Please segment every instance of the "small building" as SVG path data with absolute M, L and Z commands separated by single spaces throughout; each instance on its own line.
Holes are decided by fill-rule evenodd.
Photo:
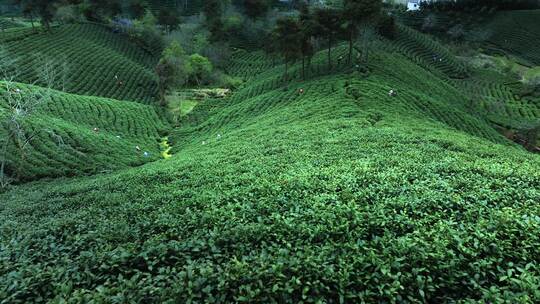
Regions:
M 420 0 L 408 0 L 407 5 L 407 10 L 410 11 L 415 11 L 420 10 Z

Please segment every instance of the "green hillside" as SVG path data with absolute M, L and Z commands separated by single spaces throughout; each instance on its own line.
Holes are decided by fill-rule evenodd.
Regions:
M 452 78 L 464 78 L 468 75 L 467 67 L 461 62 L 442 45 L 428 35 L 423 34 L 409 27 L 403 26 L 399 28 L 398 38 L 396 42 L 396 47 L 400 53 L 405 55 L 412 59 L 414 62 L 428 69 L 437 70 Z
M 540 10 L 534 10 L 530 11 L 514 11 L 498 13 L 485 27 L 489 31 L 490 35 L 488 42 L 496 48 L 502 49 L 510 54 L 522 59 L 525 64 L 532 65 L 540 65 L 540 23 L 537 21 L 540 16 Z
M 39 105 L 38 111 L 22 121 L 27 137 L 33 138 L 29 145 L 20 152 L 20 146 L 13 143 L 9 145 L 7 168 L 7 174 L 19 180 L 25 181 L 48 177 L 74 176 L 93 173 L 106 172 L 121 168 L 140 165 L 160 158 L 159 144 L 160 134 L 167 126 L 158 116 L 153 107 L 131 102 L 53 92 L 51 99 L 44 104 Z M 0 115 L 1 121 L 12 110 L 5 91 L 0 95 Z M 21 95 L 45 94 L 41 88 L 20 84 Z M 7 130 L 4 125 L 0 131 L 2 147 L 7 137 Z M 142 155 L 145 151 L 150 154 L 146 157 Z M 0 88 L 4 89 L 4 84 L 0 82 Z
M 249 54 L 238 51 L 228 68 L 232 74 L 244 77 L 248 81 L 229 98 L 203 100 L 170 136 L 175 152 L 172 158 L 104 175 L 28 183 L 0 194 L 0 298 L 9 303 L 57 301 L 79 302 L 212 303 L 498 303 L 499 298 L 511 303 L 532 303 L 540 301 L 540 207 L 540 156 L 528 152 L 499 135 L 470 105 L 470 94 L 449 77 L 463 68 L 454 64 L 426 67 L 418 63 L 431 55 L 423 50 L 443 50 L 428 42 L 396 48 L 394 43 L 375 43 L 369 65 L 356 68 L 340 63 L 328 74 L 325 53 L 316 54 L 306 82 L 299 79 L 300 64 L 290 67 L 291 84 L 283 82 L 283 65 L 272 67 L 271 60 L 260 53 Z M 81 98 L 80 104 L 101 102 L 112 108 L 132 106 L 135 114 L 146 108 L 136 104 Z M 55 103 L 49 111 L 70 123 L 70 117 Z M 347 52 L 345 46 L 333 50 L 334 63 Z M 113 131 L 125 129 L 112 122 L 99 126 Z M 160 128 L 155 126 L 139 132 L 152 135 Z M 87 126 L 94 127 L 94 118 L 89 117 Z M 397 91 L 397 96 L 389 96 L 390 89 Z
M 121 34 L 115 34 L 107 27 L 95 24 L 69 24 L 53 28 L 51 33 L 42 30 L 34 31 L 30 28 L 9 32 L 5 35 L 0 35 L 0 45 L 6 48 L 10 56 L 18 59 L 17 65 L 12 69 L 12 74 L 17 76 L 16 81 L 27 83 L 33 83 L 37 80 L 36 67 L 40 66 L 39 60 L 47 60 L 51 59 L 65 63 L 67 67 L 67 80 L 63 86 L 56 88 L 72 93 L 151 103 L 157 95 L 157 90 L 153 68 L 157 61 L 156 55 L 145 50 Z

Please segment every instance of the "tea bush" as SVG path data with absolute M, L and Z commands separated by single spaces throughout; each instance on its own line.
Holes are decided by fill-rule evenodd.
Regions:
M 442 45 L 429 36 L 421 33 L 411 28 L 404 26 L 400 26 L 397 36 L 396 45 L 400 53 L 404 54 L 418 64 L 430 69 L 435 69 L 441 71 L 446 75 L 453 78 L 463 78 L 467 76 L 468 72 L 466 66 L 461 62 Z

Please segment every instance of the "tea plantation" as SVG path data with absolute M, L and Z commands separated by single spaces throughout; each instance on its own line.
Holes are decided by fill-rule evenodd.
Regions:
M 12 68 L 12 73 L 18 81 L 26 83 L 33 83 L 37 81 L 36 69 L 42 61 L 47 60 L 59 61 L 65 63 L 67 78 L 58 89 L 63 89 L 68 92 L 73 93 L 149 103 L 157 97 L 157 88 L 153 68 L 157 61 L 157 55 L 140 47 L 126 36 L 119 33 L 115 34 L 111 29 L 105 26 L 96 24 L 71 24 L 53 27 L 51 32 L 47 32 L 42 29 L 36 31 L 29 28 L 13 31 L 0 35 L 0 45 L 6 48 L 10 56 L 18 59 L 17 65 Z
M 537 21 L 540 16 L 540 10 L 530 10 L 528 11 L 521 11 L 501 12 L 494 18 L 492 22 L 488 23 L 485 28 L 489 30 L 490 36 L 488 42 L 497 48 L 501 49 L 511 54 L 523 59 L 525 64 L 532 65 L 540 65 L 540 23 Z
M 166 123 L 161 120 L 153 107 L 131 102 L 53 92 L 51 100 L 39 106 L 38 112 L 23 122 L 28 138 L 32 135 L 33 139 L 23 153 L 18 152 L 18 145 L 9 145 L 11 152 L 6 154 L 11 157 L 7 163 L 8 174 L 15 176 L 22 180 L 33 180 L 45 177 L 58 177 L 110 171 L 115 169 L 139 165 L 159 158 L 159 143 L 160 135 L 166 128 Z M 9 108 L 5 92 L 0 97 L 0 117 L 6 115 Z M 21 84 L 19 88 L 21 94 L 28 94 L 36 89 L 40 95 L 40 88 Z M 2 128 L 2 144 L 7 135 Z M 145 151 L 150 154 L 144 157 Z
M 177 128 L 168 127 L 150 106 L 116 100 L 58 93 L 31 123 L 34 129 L 47 127 L 64 136 L 69 149 L 57 149 L 45 132 L 32 146 L 31 155 L 16 163 L 20 174 L 29 177 L 77 175 L 94 166 L 118 170 L 88 176 L 37 180 L 12 187 L 0 195 L 0 303 L 379 303 L 540 303 L 540 157 L 507 140 L 470 104 L 474 96 L 498 95 L 509 100 L 513 97 L 502 85 L 462 81 L 471 71 L 442 45 L 427 37 L 404 28 L 407 37 L 394 42 L 382 41 L 375 43 L 368 63 L 352 67 L 339 60 L 347 54 L 347 46 L 337 46 L 332 52 L 334 67 L 328 72 L 325 51 L 315 55 L 306 80 L 301 80 L 299 62 L 289 69 L 290 83 L 284 82 L 282 63 L 275 64 L 261 52 L 236 51 L 226 72 L 245 79 L 244 85 L 227 98 L 202 100 Z M 132 77 L 144 77 L 148 62 L 143 55 L 116 45 L 103 51 Z M 164 128 L 174 149 L 172 157 L 130 169 L 141 161 L 132 146 L 144 144 L 154 158 Z M 74 87 L 73 91 L 100 93 L 145 102 L 144 91 L 112 89 L 96 77 L 91 87 Z M 72 31 L 97 30 L 94 25 L 57 27 L 52 34 L 37 34 L 32 38 L 9 43 L 10 50 L 25 50 L 36 40 Z M 93 79 L 100 67 L 84 60 L 82 79 Z M 102 49 L 99 38 L 114 35 L 103 29 L 102 34 L 83 38 L 95 50 Z M 433 52 L 444 60 L 434 65 L 429 64 Z M 532 108 L 522 115 L 538 116 L 537 108 Z M 86 150 L 84 158 L 75 155 L 80 147 Z M 117 52 L 132 55 L 113 56 Z

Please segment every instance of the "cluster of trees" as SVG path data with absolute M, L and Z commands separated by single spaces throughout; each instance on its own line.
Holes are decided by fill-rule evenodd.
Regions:
M 213 66 L 209 59 L 199 54 L 194 54 L 188 55 L 177 41 L 173 41 L 163 52 L 162 56 L 156 68 L 156 73 L 158 77 L 158 84 L 160 95 L 160 99 L 163 105 L 168 90 L 183 86 L 188 84 L 199 85 L 208 80 L 213 70 Z
M 466 12 L 479 11 L 486 10 L 484 11 L 493 10 L 509 10 L 532 9 L 536 9 L 540 8 L 540 1 L 536 0 L 454 0 L 452 1 L 425 1 L 421 3 L 422 8 L 440 11 L 462 11 Z
M 277 1 L 275 0 L 233 0 L 232 2 L 229 0 L 205 0 L 202 10 L 206 20 L 206 25 L 211 34 L 211 41 L 218 41 L 232 38 L 233 33 L 237 32 L 244 26 L 237 16 L 227 15 L 233 10 L 240 12 L 242 16 L 246 16 L 250 21 L 263 20 L 268 14 Z M 251 23 L 248 27 L 252 26 Z
M 307 3 L 301 4 L 299 17 L 289 16 L 278 19 L 276 26 L 269 36 L 266 52 L 270 54 L 280 54 L 285 61 L 285 79 L 287 79 L 287 69 L 289 63 L 298 60 L 302 60 L 302 77 L 306 78 L 306 62 L 308 67 L 315 52 L 316 41 L 323 41 L 327 48 L 328 70 L 332 70 L 332 49 L 338 40 L 347 40 L 349 44 L 349 49 L 347 61 L 350 65 L 353 61 L 353 54 L 356 48 L 355 44 L 359 37 L 368 35 L 369 29 L 377 28 L 382 35 L 393 38 L 394 32 L 394 21 L 392 17 L 382 14 L 382 0 L 345 0 L 334 6 L 319 6 L 314 8 Z M 363 55 L 365 60 L 367 60 L 368 49 L 364 46 Z
M 47 30 L 50 30 L 50 25 L 53 20 L 61 22 L 73 22 L 86 20 L 96 22 L 102 22 L 120 16 L 126 16 L 133 19 L 142 19 L 148 11 L 149 7 L 148 2 L 144 0 L 12 0 L 14 4 L 18 5 L 25 16 L 29 18 L 34 28 L 34 22 L 37 18 Z M 157 15 L 156 22 L 168 31 L 175 29 L 180 22 L 180 18 L 177 12 L 165 9 L 161 9 Z

